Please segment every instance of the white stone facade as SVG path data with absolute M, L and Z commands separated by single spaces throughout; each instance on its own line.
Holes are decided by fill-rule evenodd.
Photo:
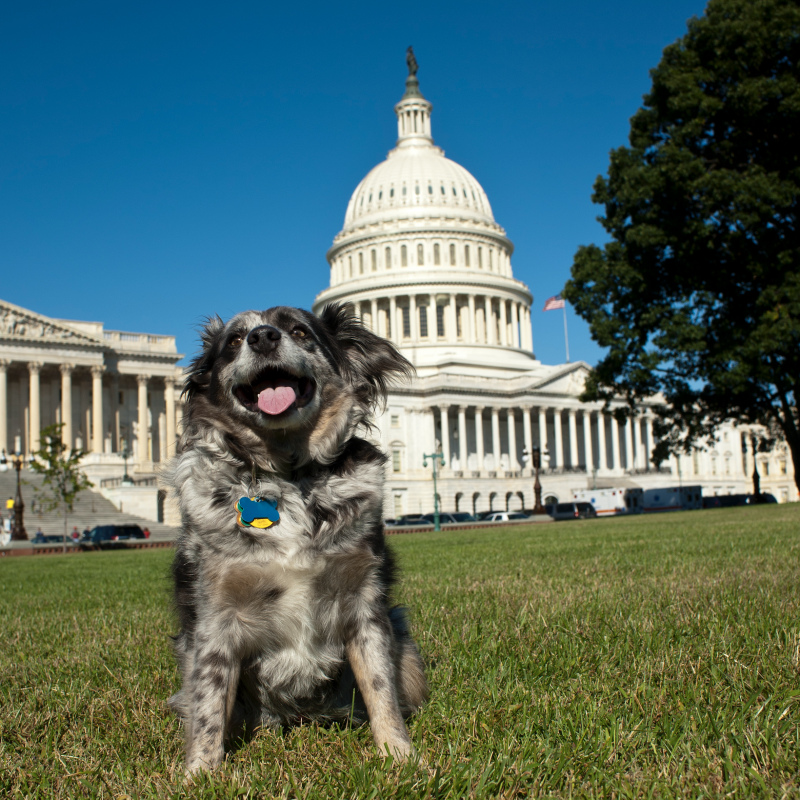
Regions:
M 536 360 L 530 322 L 532 295 L 527 286 L 512 276 L 513 245 L 493 216 L 489 200 L 477 180 L 434 145 L 431 130 L 431 105 L 421 94 L 416 76 L 408 76 L 404 98 L 397 105 L 398 141 L 386 160 L 371 170 L 356 188 L 347 207 L 344 226 L 328 252 L 331 286 L 316 297 L 313 308 L 317 313 L 329 302 L 352 301 L 367 326 L 393 341 L 418 370 L 413 385 L 392 391 L 386 411 L 377 421 L 379 442 L 390 457 L 385 508 L 387 517 L 433 510 L 431 467 L 423 468 L 423 457 L 440 449 L 446 461 L 438 487 L 444 511 L 533 507 L 533 481 L 529 455 L 536 444 L 547 454 L 541 479 L 544 498 L 569 499 L 573 489 L 604 485 L 655 486 L 699 482 L 708 495 L 750 491 L 739 435 L 732 424 L 721 429 L 718 452 L 702 454 L 655 470 L 649 458 L 653 446 L 652 413 L 646 409 L 638 419 L 621 425 L 598 406 L 578 402 L 589 367 L 584 362 L 547 366 Z M 791 460 L 786 455 L 778 499 L 796 500 Z M 770 480 L 762 479 L 763 490 L 770 491 Z
M 105 329 L 102 323 L 53 319 L 0 300 L 0 447 L 5 453 L 20 452 L 27 457 L 39 447 L 40 429 L 55 423 L 64 423 L 63 437 L 70 447 L 87 451 L 84 466 L 91 479 L 121 477 L 124 466 L 121 452 L 125 444 L 129 455 L 128 470 L 135 475 L 152 475 L 156 465 L 174 452 L 180 414 L 180 383 L 182 370 L 175 365 L 183 356 L 177 352 L 174 336 L 123 332 Z

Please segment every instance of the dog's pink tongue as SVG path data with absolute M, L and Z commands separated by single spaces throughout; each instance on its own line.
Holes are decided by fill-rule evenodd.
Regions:
M 296 401 L 296 394 L 295 389 L 291 386 L 278 386 L 274 388 L 266 388 L 259 393 L 258 398 L 258 406 L 261 411 L 267 414 L 274 415 L 282 413 L 290 407 Z

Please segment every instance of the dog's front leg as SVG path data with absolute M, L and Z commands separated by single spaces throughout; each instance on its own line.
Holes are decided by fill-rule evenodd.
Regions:
M 213 769 L 221 763 L 224 755 L 224 742 L 234 704 L 240 671 L 240 661 L 229 648 L 216 641 L 212 643 L 198 636 L 191 662 L 186 665 L 188 675 L 184 675 L 184 691 L 187 698 L 186 741 L 186 773 L 191 774 L 203 769 Z
M 388 614 L 384 610 L 376 614 L 372 614 L 356 628 L 346 644 L 347 656 L 367 708 L 374 739 L 380 753 L 385 756 L 386 747 L 397 760 L 405 760 L 414 750 L 400 710 L 397 694 L 395 668 L 391 658 L 392 634 Z

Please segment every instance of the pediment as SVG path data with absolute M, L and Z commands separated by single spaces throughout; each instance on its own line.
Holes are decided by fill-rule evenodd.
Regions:
M 105 343 L 100 339 L 87 334 L 64 323 L 4 301 L 0 300 L 0 339 L 12 341 L 66 343 L 84 346 L 105 347 Z
M 577 398 L 584 390 L 585 384 L 590 372 L 590 368 L 583 361 L 558 370 L 538 383 L 534 388 L 539 391 L 555 394 L 559 394 Z

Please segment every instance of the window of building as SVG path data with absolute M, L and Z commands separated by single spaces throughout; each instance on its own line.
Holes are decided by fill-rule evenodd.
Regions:
M 385 251 L 385 269 L 391 269 L 391 248 L 386 246 Z
M 489 248 L 489 270 L 493 272 L 493 248 Z
M 450 265 L 455 267 L 456 263 L 456 249 L 455 244 L 450 244 L 449 249 L 450 261 Z
M 440 187 L 442 196 L 443 195 L 446 195 L 446 190 L 443 184 Z
M 729 436 L 728 431 L 724 431 L 723 434 L 723 439 L 726 443 L 729 439 Z
M 433 188 L 431 184 L 429 184 L 428 187 L 428 191 L 429 195 L 432 195 L 433 193 Z
M 438 337 L 443 338 L 445 335 L 444 310 L 444 306 L 440 305 L 436 305 L 436 311 L 437 333 Z
M 404 185 L 402 188 L 402 192 L 403 196 L 406 196 L 407 192 L 407 187 Z
M 469 245 L 465 245 L 464 252 L 465 262 L 465 266 L 469 267 L 470 265 L 470 249 Z
M 725 474 L 730 476 L 731 472 L 731 457 L 726 455 L 725 460 Z
M 399 415 L 391 415 L 391 427 L 394 428 L 399 428 L 400 426 L 400 419 Z
M 124 405 L 124 395 L 123 391 L 119 391 L 118 396 L 118 401 L 120 406 Z
M 377 253 L 375 249 L 371 249 L 371 268 L 373 272 L 377 271 Z
M 401 517 L 403 514 L 403 498 L 402 494 L 395 494 L 393 498 L 394 504 L 394 514 L 395 518 Z
M 453 194 L 456 198 L 457 196 L 457 190 L 455 186 L 453 186 L 452 189 Z
M 764 476 L 769 476 L 770 474 L 770 470 L 769 463 L 768 461 L 764 461 L 763 463 L 762 461 L 762 468 Z
M 407 246 L 402 244 L 401 249 L 401 266 L 405 268 L 408 264 Z
M 415 186 L 415 194 L 418 195 L 420 194 L 420 188 L 418 184 L 416 185 Z
M 382 198 L 382 191 L 380 191 L 378 197 L 379 202 Z
M 483 268 L 483 264 L 482 247 L 478 246 L 477 250 L 478 268 L 481 269 Z
M 717 457 L 712 455 L 711 460 L 711 474 L 713 475 L 717 475 Z
M 700 475 L 699 462 L 699 453 L 697 449 L 694 449 L 692 453 L 692 457 L 693 475 Z
M 436 242 L 433 247 L 434 265 L 440 265 L 440 245 Z
M 465 198 L 469 197 L 467 195 L 466 188 L 465 190 L 462 186 L 462 190 L 464 198 Z
M 462 338 L 462 323 L 460 310 L 456 301 L 455 309 L 456 327 L 456 332 L 457 338 Z
M 392 334 L 392 330 L 393 322 L 391 315 L 391 308 L 387 308 L 385 311 L 385 324 L 386 328 L 384 334 L 387 338 L 391 338 Z
M 372 201 L 372 194 L 371 192 L 368 199 L 368 203 L 371 203 Z
M 424 249 L 422 244 L 417 244 L 417 264 L 421 266 L 424 264 Z
M 419 317 L 420 333 L 420 337 L 424 338 L 428 337 L 427 307 L 423 305 L 419 307 Z
M 398 449 L 392 449 L 392 469 L 395 474 L 401 472 L 401 451 Z
M 348 256 L 349 268 L 349 276 L 353 278 L 353 263 L 352 256 Z
M 782 475 L 786 475 L 787 473 L 787 462 L 784 460 L 782 460 L 778 462 L 779 470 L 779 474 Z
M 394 188 L 391 188 L 390 191 L 390 198 L 393 198 L 394 196 Z
M 402 306 L 403 332 L 403 338 L 410 338 L 411 333 L 410 328 L 410 306 Z

